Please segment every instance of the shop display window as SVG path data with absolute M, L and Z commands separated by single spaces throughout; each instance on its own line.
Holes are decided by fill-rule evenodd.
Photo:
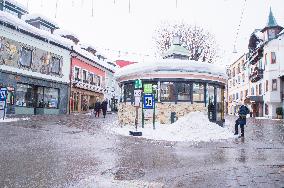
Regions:
M 204 102 L 204 84 L 200 83 L 193 83 L 193 102 Z
M 160 91 L 161 95 L 161 101 L 175 101 L 175 92 L 174 83 L 172 82 L 161 82 L 160 89 L 161 93 Z
M 134 85 L 132 84 L 125 84 L 124 87 L 124 101 L 131 101 L 134 90 Z
M 26 107 L 41 108 L 58 108 L 59 94 L 59 89 L 43 87 L 32 85 L 19 83 L 18 85 L 17 83 L 16 96 L 16 106 Z
M 58 89 L 52 88 L 44 88 L 44 99 L 45 107 L 48 108 L 58 108 L 59 91 Z
M 188 83 L 177 83 L 176 85 L 178 93 L 178 100 L 183 101 L 190 101 L 190 91 L 191 85 Z

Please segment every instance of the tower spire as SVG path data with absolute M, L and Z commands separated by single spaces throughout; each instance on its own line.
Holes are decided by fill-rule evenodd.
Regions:
M 267 23 L 266 27 L 273 27 L 278 26 L 278 25 L 274 16 L 272 12 L 272 10 L 270 6 L 270 10 Z

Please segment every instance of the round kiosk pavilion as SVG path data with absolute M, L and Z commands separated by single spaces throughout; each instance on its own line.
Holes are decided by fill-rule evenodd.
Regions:
M 134 94 L 135 86 L 135 80 L 142 80 L 142 86 L 152 84 L 155 101 L 155 121 L 162 124 L 167 124 L 172 123 L 173 117 L 177 119 L 193 111 L 201 111 L 208 112 L 208 117 L 210 121 L 215 122 L 222 125 L 224 121 L 224 93 L 226 78 L 225 69 L 209 63 L 189 60 L 189 52 L 178 43 L 174 43 L 164 56 L 164 59 L 152 61 L 152 62 L 135 63 L 122 68 L 115 73 L 115 77 L 119 84 L 121 89 L 121 95 L 120 102 L 118 106 L 118 116 L 120 124 L 134 124 L 136 116 L 135 98 Z M 138 113 L 139 122 L 141 122 L 142 112 L 142 105 L 141 103 Z

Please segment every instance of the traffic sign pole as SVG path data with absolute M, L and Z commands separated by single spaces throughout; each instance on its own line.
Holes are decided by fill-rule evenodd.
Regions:
M 142 106 L 142 128 L 144 128 L 144 112 L 143 103 Z M 142 94 L 142 101 L 144 98 L 144 94 Z
M 155 99 L 153 100 L 153 103 L 154 103 L 154 109 L 153 109 L 153 129 L 155 130 Z M 155 98 L 155 97 L 154 97 Z

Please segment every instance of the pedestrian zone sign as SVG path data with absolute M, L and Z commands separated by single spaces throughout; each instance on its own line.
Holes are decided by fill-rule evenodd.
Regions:
M 145 94 L 143 97 L 143 108 L 146 109 L 153 109 L 154 107 L 154 95 L 152 94 Z

